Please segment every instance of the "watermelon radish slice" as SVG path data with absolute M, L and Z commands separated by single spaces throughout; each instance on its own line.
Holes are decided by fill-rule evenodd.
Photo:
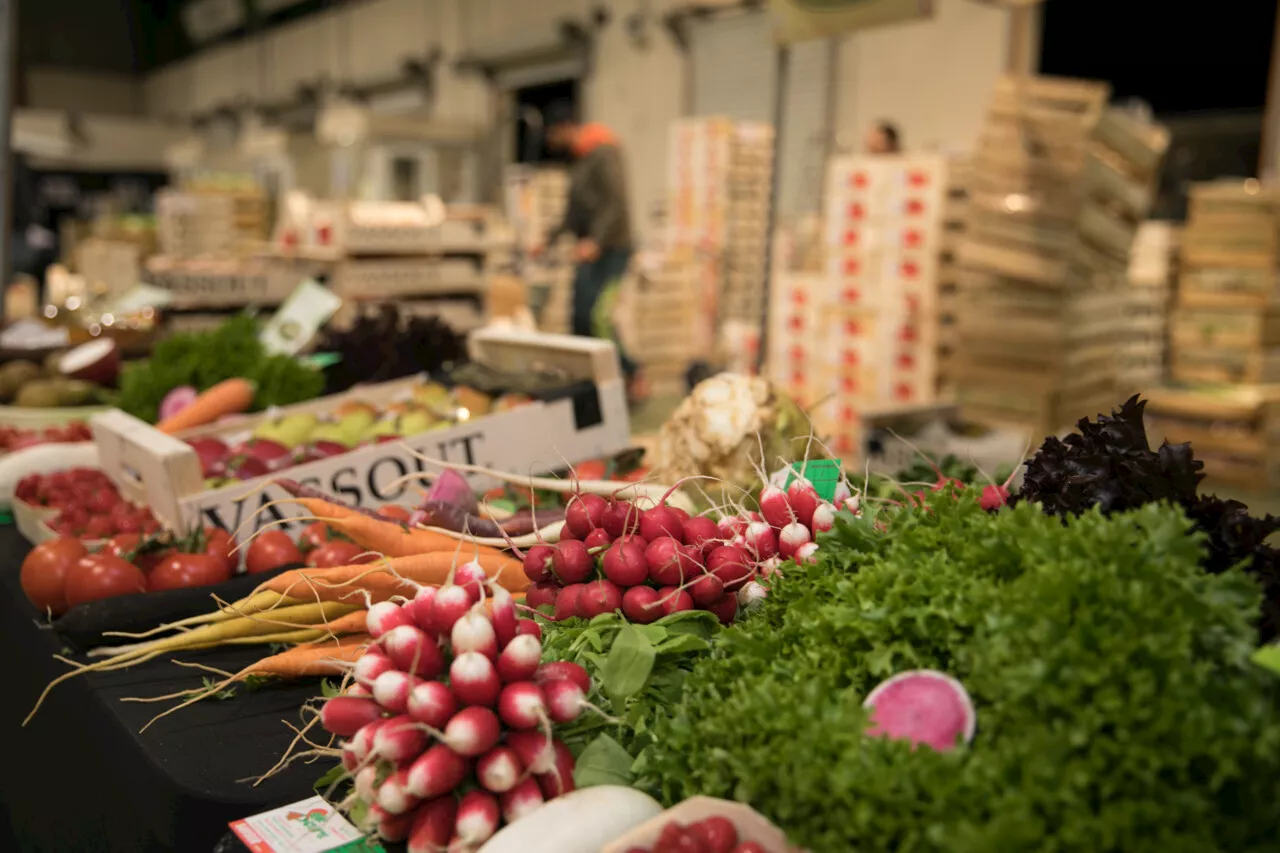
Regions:
M 942 753 L 953 749 L 961 737 L 966 744 L 972 741 L 976 727 L 976 713 L 968 693 L 958 681 L 943 673 L 930 670 L 915 670 L 899 674 L 881 683 L 866 698 L 862 707 L 872 709 L 867 735 L 909 740 L 916 745 L 924 744 Z

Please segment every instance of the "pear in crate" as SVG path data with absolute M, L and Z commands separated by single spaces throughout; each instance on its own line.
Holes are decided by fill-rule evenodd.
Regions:
M 474 418 L 489 414 L 493 406 L 493 402 L 490 396 L 472 388 L 460 386 L 454 390 L 454 398 L 459 408 L 466 409 L 470 417 Z
M 384 416 L 375 423 L 369 433 L 369 438 L 374 441 L 380 442 L 401 437 L 402 433 L 401 418 Z
M 400 420 L 401 435 L 408 436 L 420 434 L 446 425 L 447 421 L 438 418 L 428 411 L 420 409 L 404 415 Z
M 351 440 L 347 432 L 341 424 L 334 422 L 325 422 L 318 425 L 311 433 L 309 437 L 309 444 L 315 444 L 321 442 L 330 442 L 338 444 L 349 449 L 357 443 Z
M 436 411 L 442 412 L 450 410 L 454 407 L 449 390 L 439 382 L 429 381 L 415 388 L 413 392 L 414 400 L 420 404 Z
M 347 443 L 353 446 L 363 443 L 369 436 L 376 422 L 376 416 L 368 410 L 356 410 L 347 413 L 339 418 L 337 423 L 347 439 Z
M 334 409 L 332 414 L 336 419 L 341 420 L 347 416 L 356 413 L 363 413 L 370 417 L 376 418 L 378 414 L 378 409 L 372 404 L 366 401 L 360 400 L 349 400 L 342 403 Z
M 319 422 L 317 415 L 310 413 L 294 413 L 262 423 L 254 431 L 254 437 L 274 441 L 291 450 L 308 441 Z

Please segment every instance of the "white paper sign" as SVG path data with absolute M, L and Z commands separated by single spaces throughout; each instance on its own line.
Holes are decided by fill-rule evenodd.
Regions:
M 338 295 L 313 280 L 307 280 L 300 284 L 261 331 L 259 338 L 265 349 L 272 354 L 295 355 L 303 350 L 319 330 L 336 312 L 343 302 Z
M 362 838 L 363 834 L 358 830 L 321 797 L 314 797 L 231 823 L 232 831 L 255 853 L 325 853 Z

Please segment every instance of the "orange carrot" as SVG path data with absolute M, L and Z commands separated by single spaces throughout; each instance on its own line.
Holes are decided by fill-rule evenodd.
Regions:
M 302 506 L 317 519 L 366 549 L 390 557 L 400 557 L 436 551 L 458 551 L 459 540 L 435 532 L 409 527 L 391 520 L 381 520 L 353 509 L 316 498 L 294 496 L 289 499 Z M 478 547 L 462 543 L 463 554 Z M 482 551 L 499 553 L 496 549 L 480 546 Z
M 320 600 L 358 600 L 358 590 L 367 590 L 375 601 L 385 600 L 395 595 L 413 596 L 416 591 L 413 584 L 438 586 L 446 583 L 456 563 L 467 562 L 467 555 L 450 551 L 418 554 L 390 559 L 384 563 L 362 564 L 329 568 L 310 568 L 287 571 L 268 580 L 255 591 L 268 590 L 304 600 L 313 600 L 318 593 Z M 481 553 L 476 559 L 488 576 L 513 593 L 525 591 L 531 583 L 518 560 L 498 552 L 491 554 Z M 414 582 L 408 584 L 399 578 Z
M 367 610 L 360 609 L 332 620 L 327 623 L 322 623 L 315 626 L 320 629 L 324 629 L 338 635 L 363 634 L 367 631 Z
M 363 655 L 370 638 L 366 635 L 340 638 L 338 642 L 331 641 L 295 647 L 286 651 L 255 662 L 237 675 L 242 678 L 252 674 L 285 677 L 297 677 L 342 674 L 346 668 L 343 663 L 352 664 Z
M 251 408 L 256 392 L 256 384 L 246 379 L 234 378 L 216 384 L 202 392 L 193 402 L 175 414 L 157 424 L 157 429 L 168 434 L 172 434 L 212 423 L 223 416 L 243 412 Z

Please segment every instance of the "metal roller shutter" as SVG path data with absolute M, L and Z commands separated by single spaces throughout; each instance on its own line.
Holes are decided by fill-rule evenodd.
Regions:
M 767 12 L 754 10 L 695 21 L 690 28 L 690 50 L 693 83 L 692 116 L 723 116 L 737 121 L 773 122 L 777 79 L 777 50 L 772 29 L 772 20 Z
M 832 67 L 836 58 L 833 40 L 825 39 L 794 44 L 790 48 L 784 87 L 783 119 L 779 139 L 779 177 L 777 204 L 779 221 L 784 223 L 800 215 L 820 212 L 826 160 L 832 128 L 831 101 Z

